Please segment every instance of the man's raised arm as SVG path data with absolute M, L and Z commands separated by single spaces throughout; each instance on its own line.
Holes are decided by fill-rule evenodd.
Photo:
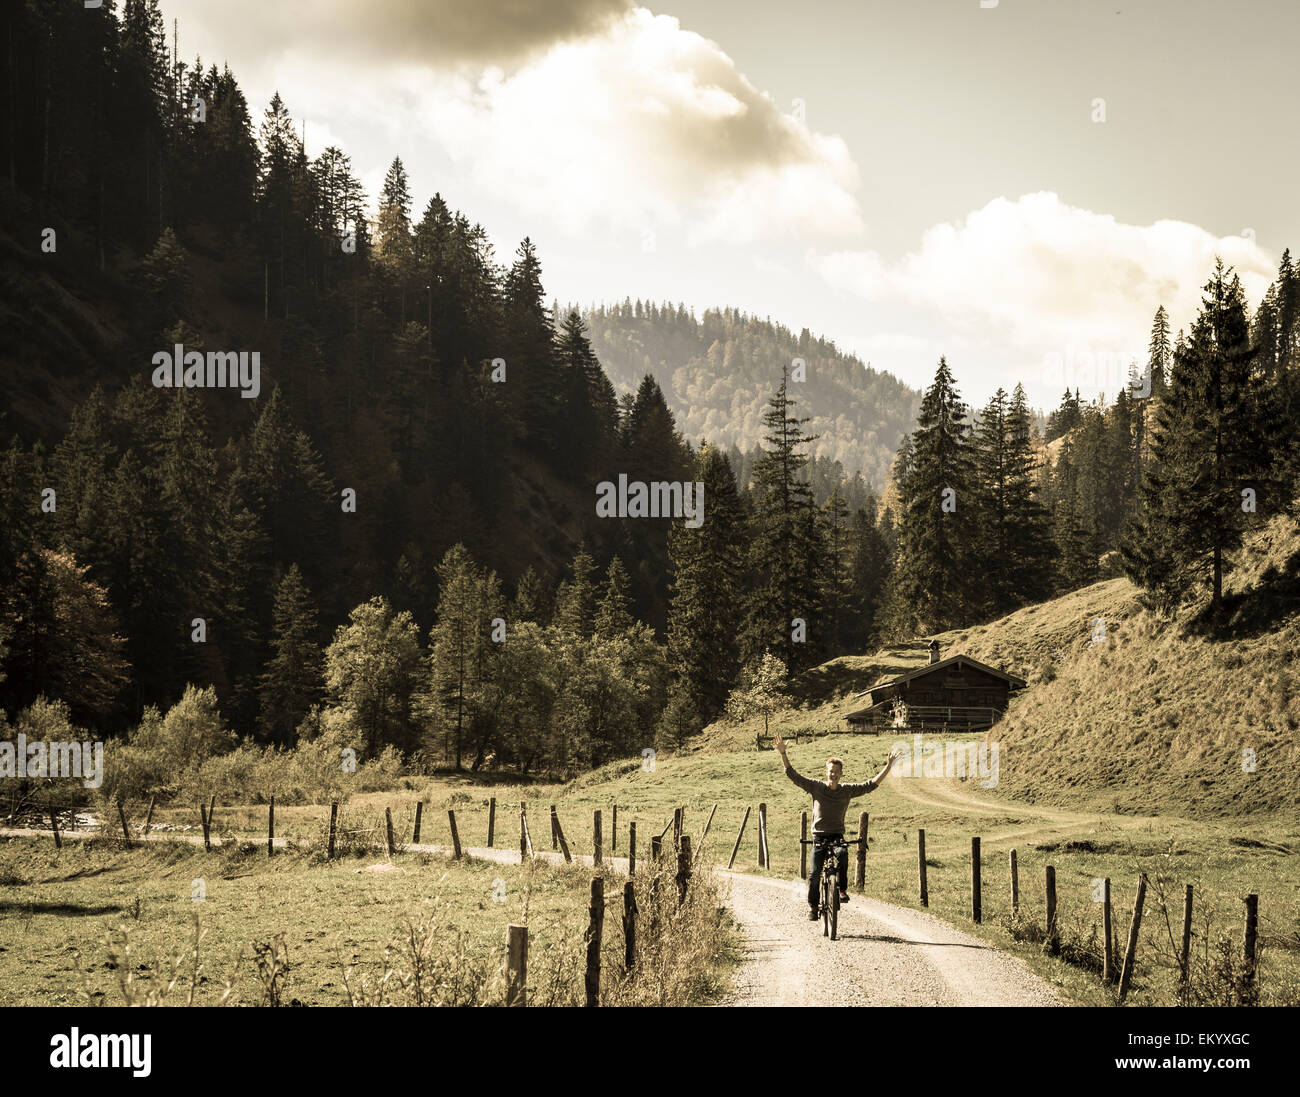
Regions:
M 780 755 L 787 776 L 796 786 L 805 791 L 811 793 L 818 783 L 805 777 L 797 772 L 790 763 L 786 753 L 786 746 L 783 739 L 778 731 L 775 735 L 775 746 Z

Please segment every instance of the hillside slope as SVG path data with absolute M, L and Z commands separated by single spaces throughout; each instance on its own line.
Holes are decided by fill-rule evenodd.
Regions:
M 1170 623 L 1143 611 L 1109 631 L 1106 644 L 1089 644 L 1044 674 L 1012 706 L 1006 720 L 991 734 L 1003 744 L 1001 793 L 1020 799 L 1075 806 L 1099 805 L 1121 812 L 1165 810 L 1202 818 L 1300 812 L 1300 700 L 1296 687 L 1296 655 L 1300 648 L 1300 530 L 1292 519 L 1278 519 L 1249 543 L 1230 583 L 1229 623 L 1212 636 L 1199 627 L 1193 611 Z
M 819 437 L 810 446 L 811 454 L 839 461 L 850 478 L 856 471 L 877 488 L 884 486 L 900 438 L 913 429 L 921 395 L 890 374 L 873 368 L 826 340 L 730 309 L 706 311 L 699 319 L 681 308 L 638 303 L 586 311 L 593 348 L 617 389 L 633 392 L 647 372 L 656 378 L 683 433 L 694 443 L 704 438 L 716 444 L 748 452 L 764 440 L 762 418 L 768 402 L 795 358 L 805 360 L 806 381 L 791 380 L 789 393 L 797 402 L 797 415 L 809 417 L 808 432 Z
M 1025 677 L 1029 684 L 988 737 L 1000 744 L 1000 780 L 996 796 L 1086 810 L 1165 812 L 1201 818 L 1300 814 L 1300 708 L 1295 658 L 1300 650 L 1300 524 L 1281 517 L 1248 542 L 1228 585 L 1228 622 L 1212 633 L 1200 624 L 1198 606 L 1170 621 L 1140 608 L 1136 590 L 1126 578 L 1101 582 L 984 625 L 936 635 L 945 656 L 962 652 Z M 840 657 L 811 670 L 791 684 L 795 704 L 771 716 L 770 725 L 788 736 L 844 731 L 843 716 L 855 706 L 854 696 L 878 680 L 925 663 L 928 637 L 865 656 Z M 764 723 L 761 716 L 744 722 L 712 724 L 689 749 L 709 751 L 752 746 Z M 1105 622 L 1105 641 L 1094 641 L 1097 618 Z

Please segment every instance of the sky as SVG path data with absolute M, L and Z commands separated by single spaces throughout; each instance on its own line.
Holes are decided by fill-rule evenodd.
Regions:
M 434 191 L 487 229 L 503 261 L 526 235 L 538 245 L 548 297 L 581 304 L 640 298 L 736 308 L 818 334 L 920 388 L 944 354 L 971 404 L 1021 381 L 1036 406 L 1055 407 L 1065 386 L 1114 396 L 1135 357 L 1143 362 L 1153 313 L 1164 304 L 1176 329 L 1190 324 L 1217 255 L 1236 269 L 1253 307 L 1273 277 L 1284 248 L 1300 244 L 1300 145 L 1296 144 L 1295 45 L 1300 39 L 1300 4 L 1292 0 L 811 0 L 665 0 L 662 9 L 617 0 L 163 0 L 166 17 L 178 19 L 181 58 L 231 64 L 257 122 L 276 89 L 305 130 L 309 156 L 334 143 L 348 153 L 373 202 L 394 155 L 408 168 L 417 219 Z

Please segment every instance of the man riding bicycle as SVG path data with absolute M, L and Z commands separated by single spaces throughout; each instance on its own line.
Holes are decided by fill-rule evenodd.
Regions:
M 826 765 L 826 781 L 817 781 L 803 776 L 794 769 L 786 754 L 786 744 L 778 731 L 775 736 L 775 744 L 784 765 L 786 776 L 798 787 L 813 797 L 813 857 L 809 879 L 808 900 L 810 907 L 809 920 L 816 920 L 819 915 L 818 887 L 823 865 L 831 847 L 843 841 L 844 821 L 848 804 L 855 798 L 874 791 L 889 772 L 895 760 L 901 756 L 901 750 L 894 748 L 882 770 L 872 780 L 861 783 L 842 783 L 843 762 L 837 757 L 828 758 Z M 841 856 L 838 867 L 838 890 L 841 904 L 849 902 L 847 868 L 847 858 Z

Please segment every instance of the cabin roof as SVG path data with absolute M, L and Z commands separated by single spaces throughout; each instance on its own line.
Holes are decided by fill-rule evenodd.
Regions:
M 1012 688 L 1019 689 L 1026 687 L 1025 680 L 962 653 L 917 668 L 887 681 L 877 683 L 867 692 L 872 692 L 885 686 L 897 685 L 956 665 L 966 665 L 1007 681 Z

